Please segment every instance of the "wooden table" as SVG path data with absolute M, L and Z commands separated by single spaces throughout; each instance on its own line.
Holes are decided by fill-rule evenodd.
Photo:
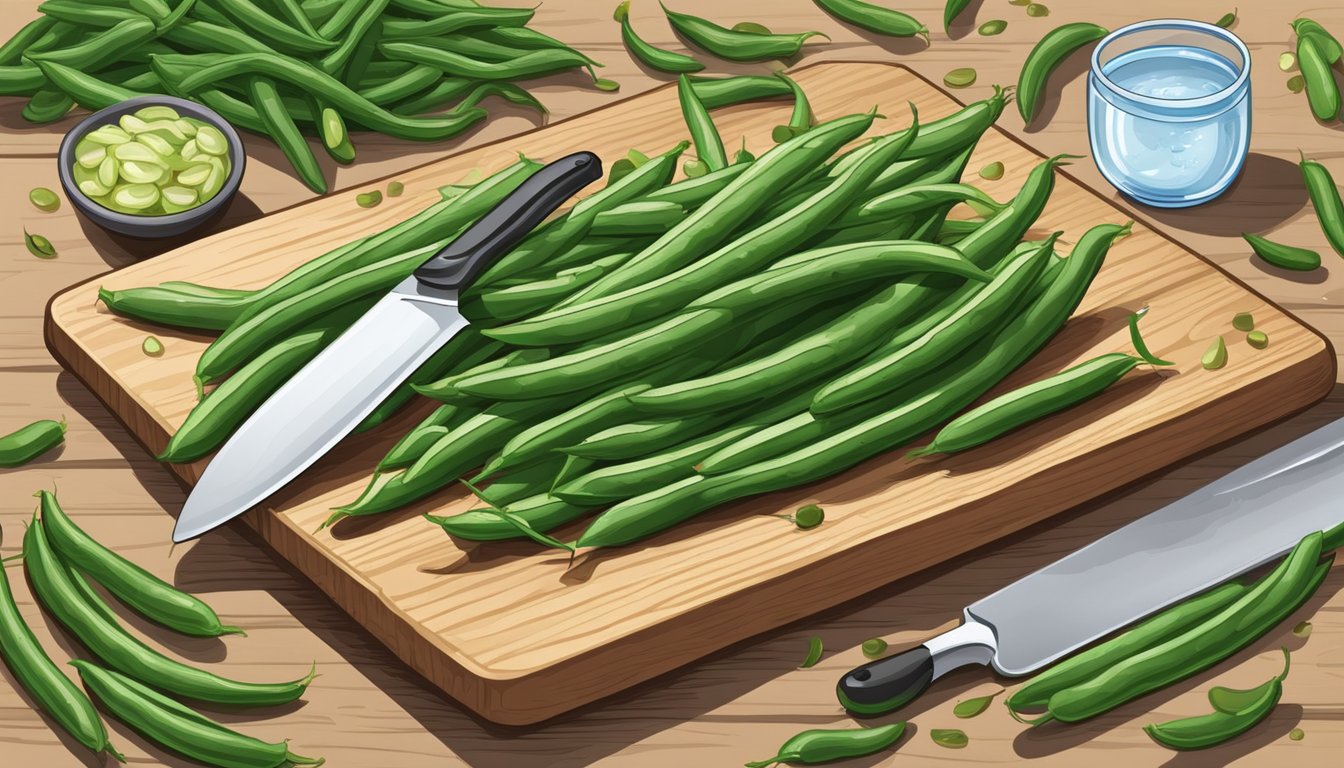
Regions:
M 71 123 L 34 127 L 21 120 L 18 99 L 0 99 L 0 207 L 11 218 L 0 257 L 0 432 L 41 417 L 69 418 L 66 447 L 26 469 L 0 471 L 0 517 L 13 553 L 35 489 L 59 485 L 62 501 L 96 537 L 187 590 L 205 594 L 223 615 L 250 629 L 250 638 L 184 642 L 128 616 L 132 629 L 198 662 L 216 662 L 225 675 L 278 680 L 316 659 L 322 672 L 305 703 L 269 712 L 220 716 L 265 740 L 292 739 L 296 752 L 325 755 L 332 766 L 633 766 L 736 765 L 766 756 L 799 729 L 845 724 L 831 691 L 836 676 L 862 660 L 859 644 L 879 635 L 898 648 L 955 624 L 962 606 L 1344 412 L 1344 389 L 1310 411 L 1067 515 L 792 627 L 764 636 L 543 726 L 515 730 L 482 723 L 431 690 L 307 583 L 232 528 L 171 551 L 166 543 L 184 495 L 169 473 L 139 447 L 81 384 L 54 363 L 41 342 L 41 319 L 46 300 L 65 286 L 153 254 L 164 247 L 115 238 L 77 220 L 67 203 L 57 214 L 38 213 L 24 198 L 33 185 L 56 186 L 54 158 L 60 135 Z M 1336 765 L 1344 750 L 1344 567 L 1336 567 L 1314 599 L 1287 624 L 1310 617 L 1315 630 L 1308 640 L 1275 634 L 1206 673 L 1084 725 L 1028 731 L 996 707 L 973 721 L 956 720 L 951 705 L 1010 683 L 973 669 L 954 673 L 904 713 L 916 727 L 897 752 L 847 763 L 862 766 L 1030 762 L 1050 766 Z M 1216 203 L 1179 213 L 1121 205 L 1201 252 L 1337 341 L 1344 340 L 1344 274 L 1321 235 L 1294 164 L 1299 147 L 1344 179 L 1344 127 L 1313 122 L 1303 96 L 1289 93 L 1275 63 L 1292 39 L 1287 22 L 1301 12 L 1344 34 L 1344 6 L 1320 2 L 1304 7 L 1244 4 L 1235 31 L 1252 47 L 1255 127 L 1251 158 L 1235 187 Z M 833 21 L 807 0 L 676 1 L 673 7 L 728 22 L 751 19 L 780 30 L 823 29 L 834 42 L 807 46 L 804 62 L 838 59 L 900 60 L 936 82 L 952 67 L 975 66 L 980 80 L 961 94 L 968 101 L 988 95 L 990 83 L 1012 83 L 1030 46 L 1057 23 L 1090 21 L 1112 27 L 1173 12 L 1172 3 L 1052 3 L 1049 18 L 1032 18 L 1005 0 L 976 1 L 947 38 L 936 1 L 912 0 L 899 5 L 935 28 L 931 48 L 914 41 L 883 40 Z M 1281 643 L 1295 651 L 1283 701 L 1267 723 L 1223 748 L 1180 755 L 1155 747 L 1138 728 L 1144 723 L 1203 712 L 1210 685 L 1253 686 L 1278 670 Z M 557 0 L 539 7 L 535 25 L 598 58 L 626 96 L 665 82 L 629 60 L 610 15 L 615 0 Z M 5 765 L 100 765 L 36 714 L 6 669 L 0 692 L 0 743 Z M 1087 153 L 1082 56 L 1054 78 L 1043 115 L 1027 128 L 1011 109 L 1000 123 L 1045 153 Z M 359 143 L 360 163 L 335 173 L 337 189 L 391 174 L 445 153 L 528 129 L 531 117 L 512 111 L 463 141 L 417 146 L 370 137 Z M 229 223 L 237 223 L 309 198 L 272 144 L 248 136 L 252 163 Z M 1327 270 L 1302 277 L 1273 270 L 1250 259 L 1239 232 L 1274 232 L 1279 239 L 1323 250 Z M 597 107 L 614 97 L 562 80 L 537 89 L 556 120 Z M 78 652 L 33 603 L 21 578 L 13 584 L 25 615 L 53 652 Z M 192 765 L 156 749 L 116 722 L 114 739 L 136 765 Z M 636 1 L 632 19 L 644 38 L 679 48 L 652 0 Z M 0 34 L 6 38 L 35 15 L 36 0 L 3 0 Z M 36 260 L 23 247 L 22 228 L 48 236 L 60 253 L 55 261 Z M 932 744 L 927 730 L 963 727 L 971 745 L 955 753 Z M 1231 5 L 1200 0 L 1179 4 L 1184 14 L 1213 21 Z M 811 634 L 823 638 L 828 655 L 812 669 L 797 670 Z M 994 39 L 977 36 L 971 19 L 1008 19 L 1008 31 Z M 1117 197 L 1088 161 L 1069 170 L 1109 197 Z M 762 72 L 766 65 L 723 65 L 716 72 Z M 1295 726 L 1307 732 L 1300 743 L 1286 739 Z

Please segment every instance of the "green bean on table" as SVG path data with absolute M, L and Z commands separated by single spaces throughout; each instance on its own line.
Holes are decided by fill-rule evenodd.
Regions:
M 774 757 L 746 763 L 746 768 L 765 768 L 780 763 L 817 764 L 869 755 L 887 749 L 901 739 L 906 729 L 906 722 L 898 722 L 879 726 L 839 729 L 810 729 L 797 734 L 783 743 Z
M 51 546 L 63 561 L 91 577 L 142 616 L 183 634 L 200 637 L 214 637 L 229 634 L 244 634 L 240 628 L 223 625 L 213 609 L 201 600 L 170 585 L 100 544 L 81 529 L 66 515 L 53 493 L 43 490 L 35 494 L 40 500 L 41 520 Z
M 1341 106 L 1341 94 L 1330 65 L 1314 37 L 1308 36 L 1299 36 L 1296 48 L 1298 65 L 1304 84 L 1310 107 L 1315 118 L 1322 121 L 1334 121 L 1339 117 Z
M 253 76 L 248 81 L 251 99 L 270 135 L 290 160 L 302 181 L 311 189 L 320 194 L 325 194 L 328 188 L 323 172 L 305 138 L 282 102 L 275 83 L 267 78 Z
M 0 436 L 0 467 L 16 467 L 24 465 L 60 445 L 64 440 L 67 425 L 64 419 L 58 421 L 43 419 L 29 424 L 9 434 Z
M 735 31 L 696 16 L 672 11 L 664 4 L 663 9 L 673 29 L 699 47 L 719 58 L 740 62 L 787 58 L 795 56 L 808 39 L 819 36 L 829 40 L 822 32 L 810 31 L 793 34 L 763 34 Z
M 1261 236 L 1249 233 L 1242 233 L 1243 237 L 1257 255 L 1273 266 L 1300 271 L 1309 271 L 1321 267 L 1321 255 L 1313 250 L 1275 242 Z
M 694 73 L 704 69 L 705 65 L 690 56 L 656 47 L 638 36 L 629 19 L 629 8 L 630 0 L 623 0 L 617 7 L 614 13 L 614 19 L 620 24 L 622 39 L 626 47 L 637 60 L 650 67 L 664 72 L 675 73 Z
M 311 35 L 274 17 L 251 0 L 229 0 L 211 5 L 246 31 L 252 33 L 278 50 L 288 53 L 305 54 L 323 53 L 336 45 L 333 41 Z
M 48 541 L 43 522 L 34 517 L 25 533 L 23 550 L 25 567 L 36 595 L 42 603 L 80 642 L 111 667 L 162 690 L 181 696 L 211 703 L 247 706 L 273 706 L 299 699 L 316 672 L 296 681 L 272 684 L 248 683 L 227 679 L 171 659 L 154 651 L 108 619 L 106 606 L 96 607 L 73 584 L 74 575 L 57 558 Z
M 1236 691 L 1222 687 L 1212 688 L 1208 697 L 1215 710 L 1205 715 L 1146 725 L 1144 731 L 1158 743 L 1171 749 L 1184 750 L 1202 749 L 1223 743 L 1242 734 L 1269 716 L 1281 698 L 1283 683 L 1289 673 L 1290 659 L 1287 648 L 1283 648 L 1284 666 L 1280 674 L 1253 689 Z M 1221 699 L 1236 703 L 1234 707 L 1218 706 Z
M 109 741 L 107 731 L 88 697 L 65 676 L 46 653 L 21 615 L 11 590 L 6 569 L 0 566 L 0 657 L 13 674 L 18 683 L 39 708 L 45 712 L 79 743 L 96 753 L 106 752 L 119 762 L 125 762 L 125 758 L 115 750 Z
M 879 34 L 898 37 L 909 37 L 920 36 L 928 44 L 929 32 L 927 26 L 905 13 L 861 0 L 814 0 L 815 4 L 825 12 L 845 22 Z
M 287 742 L 267 743 L 231 730 L 128 676 L 83 660 L 71 661 L 85 686 L 95 694 L 109 713 L 152 741 L 204 764 L 224 768 L 281 768 L 322 765 L 323 760 L 300 756 L 289 751 Z
M 1110 32 L 1105 28 L 1094 24 L 1079 22 L 1061 25 L 1047 33 L 1033 48 L 1025 60 L 1019 78 L 1016 95 L 1019 112 L 1025 121 L 1030 122 L 1037 112 L 1046 82 L 1052 72 L 1069 56 L 1081 48 L 1106 36 Z
M 692 76 L 691 80 L 698 96 L 707 108 L 714 109 L 742 103 L 770 99 L 792 97 L 794 93 L 788 84 L 777 78 L 757 75 L 741 75 L 726 77 Z
M 1322 230 L 1332 247 L 1340 256 L 1344 256 L 1344 202 L 1330 172 L 1321 163 L 1302 157 L 1300 167 L 1308 193 Z
M 689 78 L 684 73 L 678 77 L 678 93 L 682 114 L 694 144 L 698 159 L 707 165 L 710 171 L 717 170 L 727 167 L 728 162 L 721 138 L 706 108 L 697 95 Z

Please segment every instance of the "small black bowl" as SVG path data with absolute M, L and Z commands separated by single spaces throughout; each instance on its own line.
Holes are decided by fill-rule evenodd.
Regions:
M 148 95 L 127 100 L 91 114 L 67 133 L 61 143 L 58 156 L 58 171 L 61 184 L 71 203 L 88 218 L 107 230 L 138 238 L 165 238 L 181 235 L 210 223 L 225 211 L 240 187 L 246 161 L 244 146 L 234 127 L 214 111 L 190 101 L 165 95 Z M 126 214 L 106 208 L 86 196 L 79 188 L 73 177 L 76 145 L 88 134 L 104 125 L 117 124 L 122 116 L 156 104 L 171 107 L 181 115 L 207 122 L 222 132 L 227 141 L 230 173 L 220 191 L 208 201 L 190 210 L 171 214 L 151 215 Z

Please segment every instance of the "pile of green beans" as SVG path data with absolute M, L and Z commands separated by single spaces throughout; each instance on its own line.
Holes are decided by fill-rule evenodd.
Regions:
M 547 533 L 597 513 L 576 544 L 583 547 L 617 546 L 647 538 L 720 503 L 832 476 L 946 423 L 1018 367 L 1065 324 L 1125 225 L 1098 225 L 1082 236 L 1068 259 L 1054 255 L 1058 236 L 1023 242 L 1050 198 L 1061 156 L 1041 161 L 1012 200 L 1000 205 L 961 180 L 972 151 L 1008 103 L 1005 91 L 930 122 L 918 117 L 861 142 L 880 117 L 871 111 L 815 122 L 808 99 L 795 82 L 779 77 L 698 78 L 682 75 L 677 87 L 689 139 L 656 152 L 628 151 L 601 187 L 534 231 L 463 293 L 462 308 L 473 324 L 416 373 L 407 389 L 436 404 L 383 456 L 359 497 L 335 509 L 324 525 L 398 509 L 466 481 L 491 507 L 428 519 L 456 538 L 483 541 L 529 538 L 554 546 Z M 202 457 L 367 303 L 389 290 L 450 233 L 462 229 L 536 169 L 525 160 L 466 188 L 407 223 L 332 252 L 253 292 L 212 294 L 179 285 L 107 293 L 108 307 L 144 319 L 183 317 L 198 298 L 211 322 L 225 327 L 196 364 L 198 381 L 217 385 L 173 438 L 163 458 L 178 461 Z M 770 148 L 729 157 L 712 110 L 745 99 L 789 99 L 791 114 Z M 1043 385 L 1053 397 L 1041 413 L 1080 398 L 1079 385 Z M 702 174 L 676 178 L 682 155 L 693 147 Z M 950 224 L 949 211 L 965 203 L 987 219 Z M 379 408 L 383 419 L 405 403 L 400 394 Z
M 105 712 L 128 724 L 157 744 L 217 768 L 260 766 L 320 765 L 322 761 L 291 754 L 285 744 L 267 744 L 235 732 L 196 713 L 172 697 L 223 705 L 258 707 L 285 704 L 300 697 L 315 676 L 315 669 L 298 681 L 274 684 L 245 683 L 224 678 L 167 657 L 126 632 L 118 616 L 91 584 L 96 581 L 130 609 L 163 626 L 188 636 L 209 637 L 243 633 L 240 629 L 223 625 L 213 610 L 201 600 L 170 585 L 97 542 L 66 515 L 52 492 L 35 492 L 41 503 L 23 535 L 23 566 L 37 601 L 100 663 L 73 660 L 88 690 L 95 694 Z M 75 740 L 93 752 L 106 753 L 123 763 L 125 758 L 113 748 L 92 701 L 63 674 L 36 639 L 17 609 L 5 569 L 0 568 L 0 657 L 32 700 Z
M 283 2 L 167 0 L 141 0 L 127 4 L 51 0 L 38 7 L 44 14 L 0 46 L 0 95 L 29 97 L 22 116 L 33 123 L 57 121 L 77 104 L 93 111 L 139 95 L 166 94 L 187 98 L 214 109 L 239 128 L 270 137 L 280 146 L 301 180 L 316 192 L 325 193 L 329 185 L 307 137 L 316 138 L 335 161 L 348 164 L 356 158 L 350 130 L 367 130 L 411 140 L 439 140 L 459 134 L 488 117 L 477 102 L 490 95 L 546 111 L 534 97 L 514 82 L 575 70 L 592 72 L 597 63 L 560 41 L 528 28 L 532 9 L 491 8 L 460 0 L 289 0 Z M 615 85 L 592 76 L 595 84 L 608 90 Z

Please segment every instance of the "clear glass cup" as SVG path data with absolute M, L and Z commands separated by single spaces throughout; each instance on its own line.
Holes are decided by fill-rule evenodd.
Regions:
M 1187 20 L 1155 20 L 1122 27 L 1104 38 L 1093 52 L 1088 85 L 1088 128 L 1094 160 L 1104 177 L 1120 191 L 1147 205 L 1172 208 L 1193 206 L 1215 198 L 1229 187 L 1245 162 L 1250 142 L 1250 56 L 1243 42 L 1228 31 L 1211 24 Z

